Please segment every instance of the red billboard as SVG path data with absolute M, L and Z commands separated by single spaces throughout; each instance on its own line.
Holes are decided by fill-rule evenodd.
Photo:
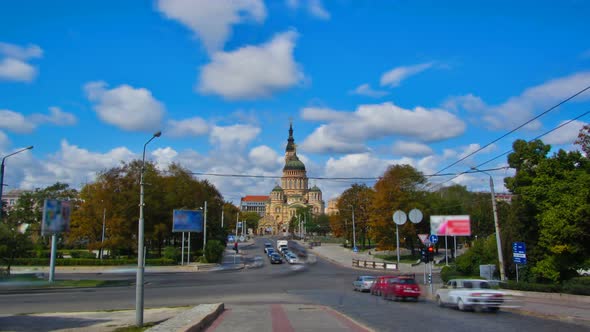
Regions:
M 470 219 L 470 215 L 459 215 L 455 216 L 430 216 L 431 228 L 431 234 L 434 234 L 444 236 L 471 236 Z

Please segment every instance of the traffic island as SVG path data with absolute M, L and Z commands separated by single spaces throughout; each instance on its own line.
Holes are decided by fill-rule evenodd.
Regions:
M 218 303 L 214 304 L 202 304 L 185 311 L 180 314 L 146 330 L 149 332 L 165 332 L 174 331 L 193 332 L 205 330 L 224 310 L 224 303 Z

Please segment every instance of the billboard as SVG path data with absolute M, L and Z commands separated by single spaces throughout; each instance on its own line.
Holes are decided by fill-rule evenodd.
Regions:
M 42 226 L 42 236 L 65 232 L 69 231 L 71 208 L 70 201 L 63 201 L 55 199 L 45 199 L 43 207 Z
M 203 215 L 201 210 L 173 210 L 173 232 L 203 232 Z
M 470 219 L 470 215 L 458 215 L 454 216 L 430 216 L 431 230 L 431 234 L 439 235 L 444 236 L 471 236 Z

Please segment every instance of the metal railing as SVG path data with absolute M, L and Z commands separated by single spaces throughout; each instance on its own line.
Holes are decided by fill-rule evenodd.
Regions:
M 356 259 L 352 259 L 352 266 L 355 267 L 386 270 L 398 270 L 397 263 L 381 262 L 373 261 L 369 261 Z

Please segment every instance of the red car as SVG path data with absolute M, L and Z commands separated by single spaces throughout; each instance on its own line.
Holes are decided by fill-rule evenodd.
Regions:
M 388 284 L 388 280 L 395 278 L 397 277 L 395 276 L 379 276 L 373 283 L 370 290 L 371 295 L 374 295 L 381 296 L 383 290 L 386 286 Z
M 400 276 L 400 277 L 389 279 L 387 283 L 382 287 L 381 293 L 384 299 L 389 300 L 393 299 L 397 301 L 399 299 L 405 300 L 407 298 L 411 298 L 417 301 L 421 293 L 420 288 L 413 277 L 408 277 Z

